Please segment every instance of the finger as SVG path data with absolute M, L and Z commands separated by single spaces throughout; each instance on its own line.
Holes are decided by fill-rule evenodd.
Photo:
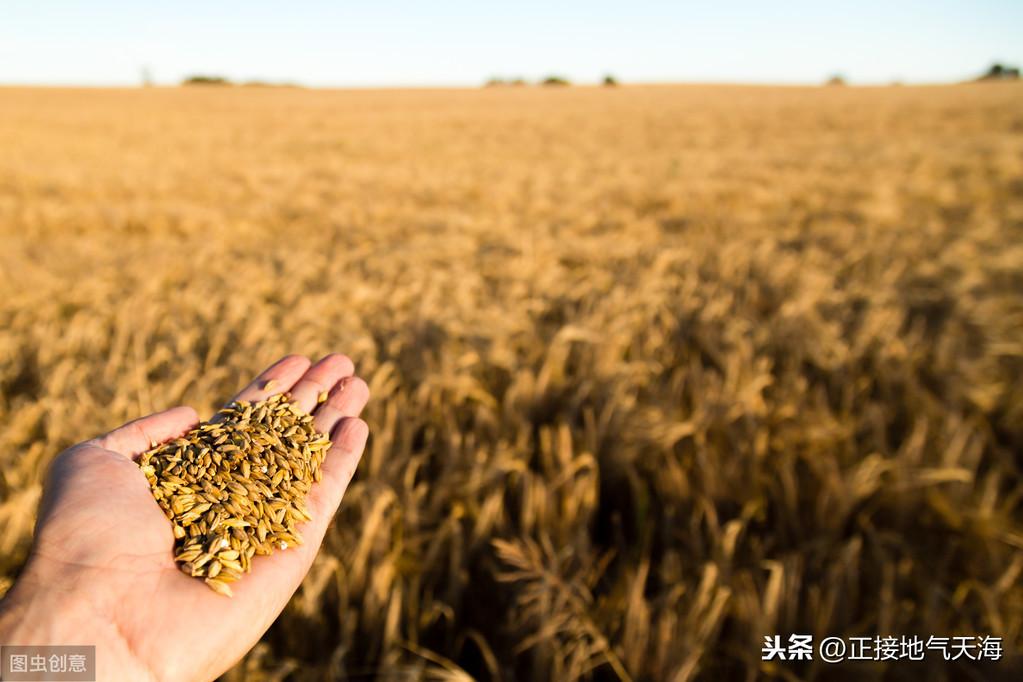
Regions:
M 248 385 L 237 394 L 230 402 L 243 400 L 248 401 L 258 401 L 275 394 L 288 392 L 310 367 L 310 361 L 307 357 L 299 355 L 289 355 L 282 358 L 261 373 Z
M 321 393 L 330 392 L 337 382 L 347 376 L 351 376 L 354 371 L 354 366 L 350 358 L 341 354 L 330 354 L 323 358 L 305 372 L 291 390 L 292 399 L 304 412 L 311 413 L 316 406 Z
M 365 421 L 355 417 L 345 417 L 336 426 L 331 438 L 332 444 L 321 467 L 322 477 L 320 482 L 310 490 L 308 501 L 313 520 L 310 525 L 318 534 L 314 536 L 317 545 L 338 507 L 343 496 L 354 474 L 363 453 L 368 438 L 369 428 Z
M 317 407 L 314 414 L 314 428 L 321 433 L 331 433 L 339 421 L 346 417 L 357 417 L 365 406 L 369 398 L 369 388 L 365 381 L 357 377 L 345 377 L 336 384 L 326 401 Z
M 358 418 L 345 418 L 336 427 L 332 439 L 332 445 L 322 466 L 322 480 L 313 486 L 306 500 L 312 519 L 298 528 L 304 542 L 299 546 L 275 553 L 269 557 L 258 557 L 253 563 L 251 574 L 231 587 L 238 600 L 258 600 L 263 606 L 257 611 L 277 615 L 298 587 L 312 564 L 328 527 L 340 503 L 364 450 L 368 435 L 368 425 Z
M 198 423 L 199 419 L 195 410 L 187 406 L 181 406 L 147 416 L 128 423 L 98 438 L 96 442 L 100 447 L 133 458 L 155 445 L 179 436 Z

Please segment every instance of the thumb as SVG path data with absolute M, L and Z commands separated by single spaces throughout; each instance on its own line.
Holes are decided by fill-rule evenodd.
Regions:
M 189 406 L 179 406 L 132 421 L 96 439 L 96 444 L 105 449 L 133 458 L 150 448 L 154 443 L 159 444 L 181 435 L 199 421 L 196 411 Z

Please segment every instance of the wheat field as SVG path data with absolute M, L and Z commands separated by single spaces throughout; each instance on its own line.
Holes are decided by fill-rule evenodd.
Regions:
M 26 556 L 43 473 L 60 449 L 145 413 L 184 403 L 207 415 L 257 371 L 284 353 L 348 352 L 371 387 L 369 447 L 311 573 L 273 628 L 225 678 L 228 682 L 336 679 L 651 680 L 728 679 L 940 679 L 970 674 L 968 666 L 762 662 L 763 635 L 1002 635 L 1011 654 L 1023 643 L 1023 88 L 1013 83 L 935 87 L 797 88 L 706 86 L 359 91 L 210 87 L 107 90 L 1 89 L 0 104 L 0 592 L 6 590 Z

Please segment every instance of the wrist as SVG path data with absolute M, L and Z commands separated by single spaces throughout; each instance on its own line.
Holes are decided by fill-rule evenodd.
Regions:
M 97 679 L 126 680 L 151 680 L 154 676 L 134 655 L 130 644 L 121 633 L 116 623 L 102 611 L 98 604 L 85 597 L 79 585 L 76 589 L 60 580 L 39 581 L 29 566 L 0 603 L 0 646 L 36 645 L 41 646 L 96 646 Z
M 96 632 L 90 608 L 78 598 L 64 592 L 60 588 L 46 587 L 37 584 L 27 570 L 0 603 L 0 645 L 65 645 L 94 643 L 81 641 L 83 637 L 94 638 Z

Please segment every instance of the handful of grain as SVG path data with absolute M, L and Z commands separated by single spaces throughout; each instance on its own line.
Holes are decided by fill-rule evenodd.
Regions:
M 314 430 L 313 419 L 282 394 L 260 402 L 237 401 L 220 410 L 215 416 L 180 437 L 141 454 L 139 465 L 150 484 L 153 495 L 172 523 L 175 540 L 174 555 L 183 573 L 202 578 L 208 586 L 220 594 L 231 596 L 230 584 L 250 570 L 254 554 L 266 555 L 302 542 L 295 524 L 311 519 L 303 501 L 313 482 L 320 480 L 320 467 L 330 443 L 329 437 Z

